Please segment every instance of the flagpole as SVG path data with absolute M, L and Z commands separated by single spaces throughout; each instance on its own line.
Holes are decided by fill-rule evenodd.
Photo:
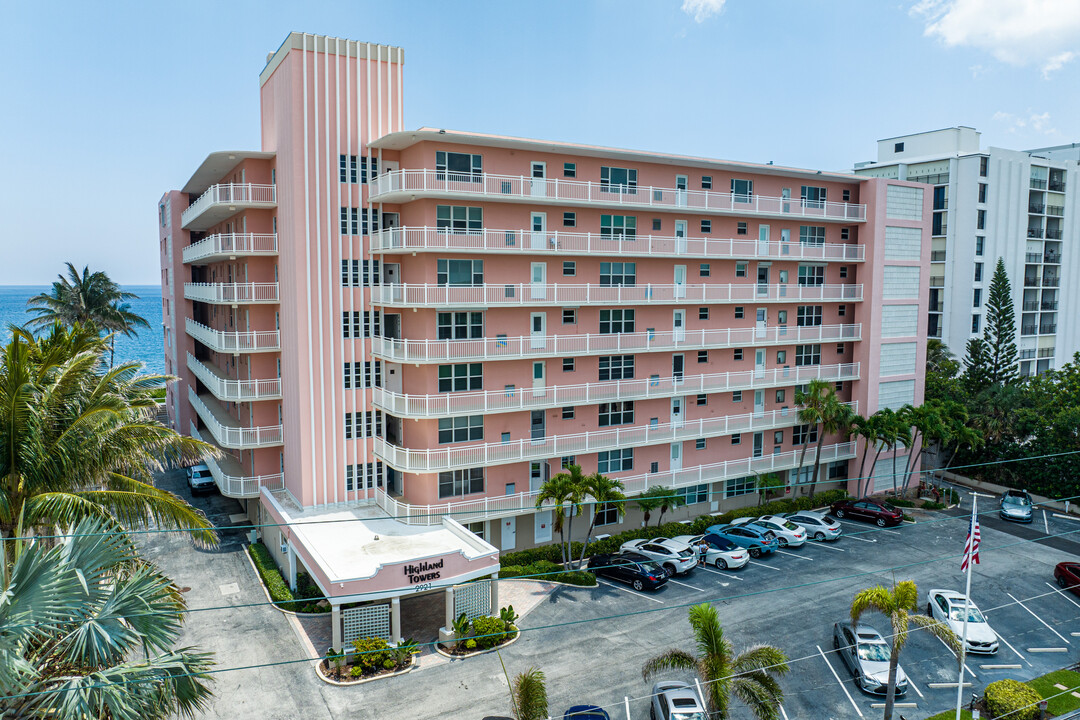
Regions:
M 959 655 L 960 665 L 958 673 L 956 715 L 956 720 L 961 720 L 961 715 L 963 696 L 964 675 L 969 612 L 972 567 L 974 563 L 972 554 L 974 540 L 972 536 L 974 532 L 974 525 L 977 515 L 977 497 L 973 492 L 972 497 L 972 520 L 969 526 L 969 541 L 965 547 L 965 557 L 967 564 L 963 622 L 960 657 Z

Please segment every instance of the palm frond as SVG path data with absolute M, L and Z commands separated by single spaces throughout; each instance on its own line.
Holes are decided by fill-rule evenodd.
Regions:
M 853 599 L 850 612 L 850 617 L 853 625 L 857 625 L 862 615 L 869 611 L 875 611 L 887 616 L 892 616 L 894 608 L 894 599 L 891 593 L 885 588 L 881 586 L 875 586 L 858 592 Z
M 542 720 L 548 717 L 548 704 L 544 673 L 538 669 L 532 668 L 527 671 L 519 674 L 515 677 L 512 690 L 515 701 L 516 720 Z
M 698 670 L 698 659 L 693 655 L 680 649 L 670 649 L 648 660 L 642 667 L 642 678 L 647 680 L 659 673 L 669 670 Z
M 783 699 L 783 693 L 778 681 L 764 671 L 756 671 L 733 678 L 731 686 L 731 691 L 739 700 L 750 708 L 752 714 L 759 720 L 777 720 L 780 716 L 779 707 Z
M 962 647 L 961 640 L 951 628 L 946 624 L 924 615 L 912 614 L 909 618 L 910 623 L 921 629 L 926 630 L 947 644 L 959 660 L 962 654 L 961 651 Z

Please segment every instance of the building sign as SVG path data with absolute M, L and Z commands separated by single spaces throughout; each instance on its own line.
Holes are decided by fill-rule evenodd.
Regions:
M 403 572 L 408 578 L 410 584 L 420 583 L 440 579 L 442 570 L 445 560 L 441 559 L 436 562 L 421 562 L 415 565 L 409 563 L 403 567 Z

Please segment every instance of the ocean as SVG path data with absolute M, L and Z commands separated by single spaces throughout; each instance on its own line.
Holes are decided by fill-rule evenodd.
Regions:
M 140 297 L 130 301 L 131 310 L 146 319 L 150 327 L 138 329 L 137 337 L 118 336 L 116 342 L 116 362 L 136 361 L 143 363 L 148 374 L 164 374 L 164 339 L 162 319 L 161 287 L 155 286 L 123 286 L 124 290 L 134 293 Z M 52 286 L 0 286 L 0 341 L 6 344 L 11 337 L 7 327 L 11 324 L 22 325 L 33 317 L 25 311 L 28 298 L 50 290 Z

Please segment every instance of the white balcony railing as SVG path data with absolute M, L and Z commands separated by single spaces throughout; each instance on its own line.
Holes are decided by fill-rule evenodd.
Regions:
M 276 186 L 245 183 L 224 183 L 211 186 L 194 202 L 182 212 L 181 219 L 183 228 L 191 230 L 205 229 L 241 210 L 255 208 L 273 208 L 276 204 Z
M 410 505 L 389 496 L 380 488 L 375 489 L 375 501 L 385 512 L 404 523 L 418 525 L 439 525 L 443 517 L 448 515 L 463 523 L 534 513 L 539 492 L 529 492 L 428 505 Z M 625 494 L 632 496 L 657 486 L 677 488 L 794 469 L 799 465 L 801 449 L 782 453 L 713 463 L 683 469 L 623 476 L 612 474 L 624 484 Z M 856 444 L 851 442 L 822 446 L 821 463 L 855 458 Z M 810 467 L 815 463 L 817 454 L 814 446 L 806 450 L 805 465 Z M 552 505 L 546 504 L 540 509 L 549 509 Z
M 194 388 L 189 388 L 189 401 L 220 447 L 235 449 L 253 449 L 281 445 L 283 441 L 282 425 L 257 427 L 242 427 L 235 418 L 232 418 L 212 397 L 196 395 Z
M 399 471 L 426 473 L 545 459 L 629 447 L 636 447 L 700 438 L 751 432 L 798 424 L 798 407 L 713 417 L 689 421 L 608 429 L 568 435 L 558 435 L 505 442 L 435 448 L 413 449 L 394 445 L 381 438 L 375 438 L 373 448 L 375 455 Z M 857 411 L 857 402 L 846 403 Z
M 457 232 L 431 227 L 394 227 L 373 233 L 370 237 L 371 252 L 404 252 L 461 251 L 491 253 L 576 255 L 616 255 L 620 256 L 800 260 L 859 262 L 865 260 L 865 246 L 852 243 L 807 244 L 795 240 L 762 242 L 749 238 L 734 238 L 722 239 L 650 235 L 616 236 L 576 232 L 485 229 L 467 232 Z
M 215 304 L 255 304 L 278 303 L 278 283 L 184 283 L 184 295 L 185 299 Z
M 662 378 L 658 377 L 535 388 L 527 387 L 488 391 L 443 393 L 432 395 L 411 395 L 392 392 L 383 388 L 374 388 L 371 393 L 374 405 L 395 416 L 409 418 L 432 418 L 466 414 L 495 413 L 586 405 L 607 402 L 694 395 L 800 384 L 816 379 L 833 382 L 859 379 L 859 363 L 777 368 Z
M 644 352 L 655 352 L 753 346 L 857 341 L 861 339 L 861 324 L 842 325 L 753 327 L 704 329 L 689 331 L 655 331 L 609 334 L 586 333 L 569 335 L 504 337 L 500 336 L 460 340 L 371 338 L 372 353 L 379 358 L 394 362 L 457 362 Z
M 273 256 L 277 254 L 277 234 L 236 233 L 213 234 L 182 249 L 183 263 L 194 263 L 214 259 L 227 259 L 243 256 Z
M 185 327 L 187 334 L 216 352 L 231 353 L 235 354 L 242 353 L 274 351 L 280 351 L 280 335 L 278 331 L 226 332 L 212 329 L 189 318 L 185 318 Z
M 643 305 L 652 304 L 754 302 L 803 302 L 862 301 L 862 284 L 831 284 L 807 286 L 784 284 L 654 284 L 605 286 L 596 284 L 532 283 L 488 284 L 473 286 L 422 284 L 385 284 L 371 287 L 372 303 L 392 307 L 462 307 L 569 305 Z
M 280 399 L 281 395 L 281 379 L 271 379 L 241 380 L 222 377 L 217 370 L 200 361 L 189 352 L 187 356 L 187 366 L 211 393 L 220 400 L 228 402 L 243 402 L 263 400 Z
M 278 473 L 255 476 L 243 474 L 241 466 L 230 454 L 218 459 L 210 457 L 204 459 L 222 495 L 233 498 L 244 499 L 259 497 L 260 488 L 267 487 L 271 492 L 284 489 L 283 473 Z M 190 428 L 190 433 L 193 438 L 204 440 L 192 421 Z
M 547 179 L 484 173 L 476 174 L 423 169 L 405 169 L 386 172 L 374 178 L 368 186 L 372 202 L 404 202 L 418 196 L 480 198 L 499 201 L 526 199 L 529 203 L 550 202 L 561 204 L 593 204 L 631 208 L 673 208 L 696 212 L 744 215 L 762 215 L 856 222 L 866 220 L 866 205 L 850 203 L 738 194 L 729 192 L 622 185 L 554 178 Z

